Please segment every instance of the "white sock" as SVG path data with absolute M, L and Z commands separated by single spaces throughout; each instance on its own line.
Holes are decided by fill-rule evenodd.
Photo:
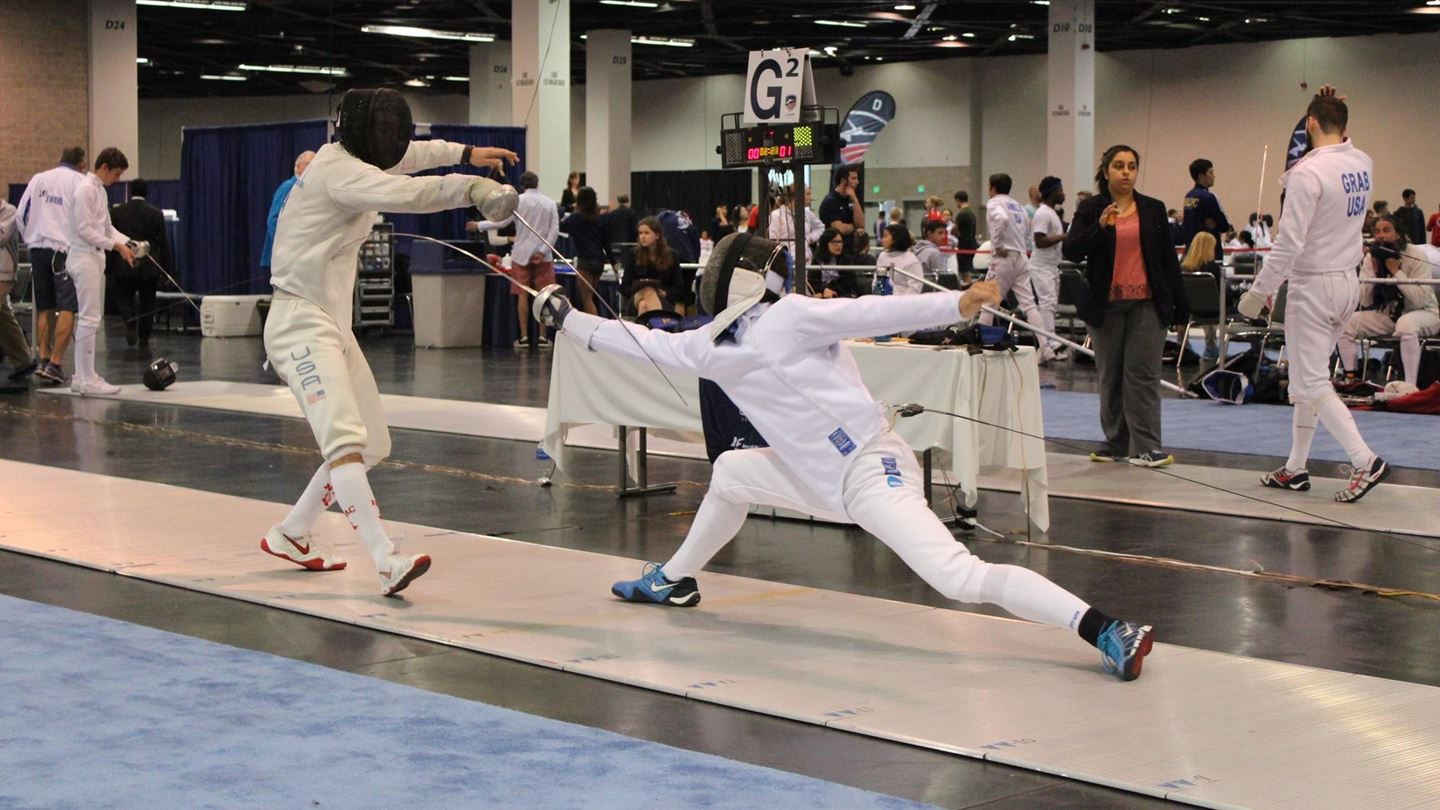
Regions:
M 1305 471 L 1318 420 L 1317 413 L 1313 405 L 1306 403 L 1296 403 L 1293 409 L 1292 428 L 1292 449 L 1284 467 L 1291 472 Z
M 82 323 L 76 327 L 74 344 L 75 348 L 74 354 L 76 367 L 75 378 L 82 381 L 91 379 L 96 376 L 95 363 L 97 332 L 94 328 L 88 328 Z
M 1377 457 L 1364 441 L 1349 410 L 1338 397 L 1333 394 L 1323 398 L 1318 407 L 1318 416 L 1328 431 L 1341 445 L 1355 468 L 1368 470 Z
M 665 576 L 671 581 L 677 581 L 683 578 L 696 576 L 721 549 L 733 539 L 740 529 L 748 514 L 748 504 L 738 504 L 723 498 L 712 490 L 704 498 L 684 542 L 668 562 L 663 565 Z
M 1405 381 L 1412 385 L 1418 385 L 1418 376 L 1421 357 L 1421 349 L 1418 336 L 1409 334 L 1402 334 L 1399 338 L 1399 342 Z
M 359 462 L 350 462 L 329 469 L 329 477 L 336 501 L 359 536 L 361 541 L 376 563 L 377 570 L 388 571 L 390 567 L 388 559 L 394 552 L 394 546 L 384 528 L 376 502 L 363 464 Z
M 1029 621 L 1067 628 L 1074 630 L 1089 607 L 1083 600 L 1038 573 L 1027 568 L 1005 564 L 989 564 L 980 592 L 981 601 L 998 605 L 1016 617 Z
M 330 482 L 328 462 L 322 462 L 293 508 L 280 525 L 281 531 L 292 537 L 308 534 L 319 515 L 334 502 L 334 494 Z

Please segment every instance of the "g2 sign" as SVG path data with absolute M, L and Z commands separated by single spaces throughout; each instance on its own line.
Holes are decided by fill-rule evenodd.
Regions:
M 750 52 L 745 85 L 745 97 L 742 120 L 745 125 L 757 125 L 773 123 L 797 123 L 799 119 L 808 56 L 804 49 Z

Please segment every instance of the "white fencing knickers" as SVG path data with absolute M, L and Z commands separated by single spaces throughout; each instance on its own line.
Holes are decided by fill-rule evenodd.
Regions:
M 1292 273 L 1289 278 L 1284 315 L 1284 333 L 1289 365 L 1289 398 L 1292 403 L 1317 403 L 1325 396 L 1335 396 L 1330 373 L 1331 354 L 1359 302 L 1360 290 L 1358 278 L 1352 270 L 1319 274 Z
M 95 365 L 96 343 L 104 312 L 105 290 L 105 252 L 88 245 L 82 246 L 72 245 L 67 255 L 65 272 L 69 275 L 75 286 L 77 301 L 77 314 L 75 332 L 75 377 L 81 381 L 89 381 L 97 376 Z
M 1015 288 L 1017 300 L 1028 322 L 1053 334 L 1055 330 L 1055 317 L 1058 306 L 1058 294 L 1059 272 L 1058 267 L 1054 268 L 1035 265 L 1033 262 L 1027 265 L 1027 283 L 1022 283 Z M 1041 344 L 1050 350 L 1045 354 L 1053 355 L 1054 350 L 1063 345 L 1058 341 L 1047 338 L 1040 338 Z
M 718 457 L 713 467 L 711 484 L 683 545 L 662 569 L 669 580 L 696 575 L 739 531 L 752 503 L 782 507 L 836 522 L 857 524 L 894 550 L 910 568 L 944 596 L 964 602 L 997 604 L 1020 618 L 1074 629 L 1089 605 L 1028 568 L 986 563 L 973 556 L 931 510 L 924 497 L 922 473 L 910 446 L 889 430 L 868 442 L 851 461 L 843 483 L 846 515 L 838 515 L 821 506 L 818 498 L 796 482 L 796 474 L 783 464 L 772 448 L 729 450 Z
M 985 280 L 997 282 L 1001 303 L 1013 289 L 1028 319 L 1034 307 L 1034 298 L 1029 289 L 1028 257 L 1022 252 L 1012 250 L 1005 256 L 992 255 Z M 981 313 L 980 322 L 987 325 L 993 325 L 995 317 L 989 313 Z M 1030 309 L 1025 308 L 1028 299 Z
M 372 467 L 388 456 L 392 445 L 375 380 L 350 327 L 340 328 L 326 311 L 312 302 L 277 291 L 265 322 L 264 343 L 271 366 L 288 385 L 304 413 L 324 457 L 332 462 L 342 450 L 359 448 L 367 467 Z

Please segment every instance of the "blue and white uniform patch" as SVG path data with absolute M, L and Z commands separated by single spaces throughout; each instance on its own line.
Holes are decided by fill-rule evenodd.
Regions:
M 833 444 L 842 456 L 847 456 L 856 449 L 856 444 L 841 427 L 837 427 L 828 437 L 829 441 Z

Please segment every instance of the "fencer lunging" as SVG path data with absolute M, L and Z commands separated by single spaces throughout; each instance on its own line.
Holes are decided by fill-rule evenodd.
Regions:
M 674 335 L 575 311 L 553 285 L 536 298 L 535 315 L 589 349 L 691 373 L 718 383 L 771 446 L 724 452 L 715 462 L 710 486 L 681 549 L 664 565 L 649 564 L 641 579 L 616 583 L 611 591 L 626 600 L 684 607 L 700 603 L 696 574 L 738 533 L 751 503 L 779 506 L 862 527 L 890 547 L 930 585 L 951 599 L 997 604 L 1021 618 L 1072 629 L 1100 650 L 1106 667 L 1127 681 L 1138 676 L 1153 639 L 1151 627 L 1111 619 L 1037 573 L 1021 567 L 986 563 L 973 556 L 928 508 L 914 451 L 888 427 L 886 411 L 866 390 L 853 357 L 840 340 L 857 335 L 880 335 L 950 324 L 974 316 L 983 304 L 999 302 L 994 283 L 975 284 L 969 291 L 917 296 L 814 299 L 799 295 L 780 296 L 786 263 L 776 242 L 738 233 L 716 244 L 703 277 L 699 303 L 717 316 L 707 328 Z
M 339 142 L 320 147 L 305 174 L 297 180 L 280 214 L 272 256 L 273 300 L 263 339 L 271 365 L 297 398 L 325 458 L 289 515 L 262 538 L 261 549 L 312 570 L 339 570 L 346 563 L 311 535 L 311 525 L 331 503 L 337 503 L 375 563 L 384 595 L 395 595 L 430 568 L 428 554 L 399 555 L 385 529 L 365 471 L 387 457 L 391 444 L 375 380 L 350 327 L 359 253 L 378 211 L 426 213 L 477 205 L 489 220 L 511 215 L 514 190 L 487 179 L 460 174 L 415 178 L 408 173 L 460 163 L 498 168 L 517 159 L 509 149 L 471 147 L 439 140 L 411 141 L 413 125 L 407 102 L 394 90 L 350 90 L 341 98 L 337 128 Z
M 1306 129 L 1312 149 L 1280 178 L 1286 194 L 1274 244 L 1250 290 L 1243 295 L 1237 307 L 1243 316 L 1257 318 L 1270 298 L 1288 281 L 1283 328 L 1289 359 L 1289 397 L 1293 407 L 1292 449 L 1284 466 L 1261 477 L 1265 486 L 1301 491 L 1311 489 L 1306 465 L 1316 426 L 1322 422 L 1349 457 L 1352 467 L 1346 486 L 1333 496 L 1340 502 L 1356 502 L 1389 474 L 1389 466 L 1364 441 L 1351 414 L 1334 390 L 1328 369 L 1331 353 L 1361 299 L 1356 268 L 1362 258 L 1362 228 L 1372 186 L 1373 160 L 1345 137 L 1349 108 L 1328 86 L 1313 98 L 1307 110 Z

